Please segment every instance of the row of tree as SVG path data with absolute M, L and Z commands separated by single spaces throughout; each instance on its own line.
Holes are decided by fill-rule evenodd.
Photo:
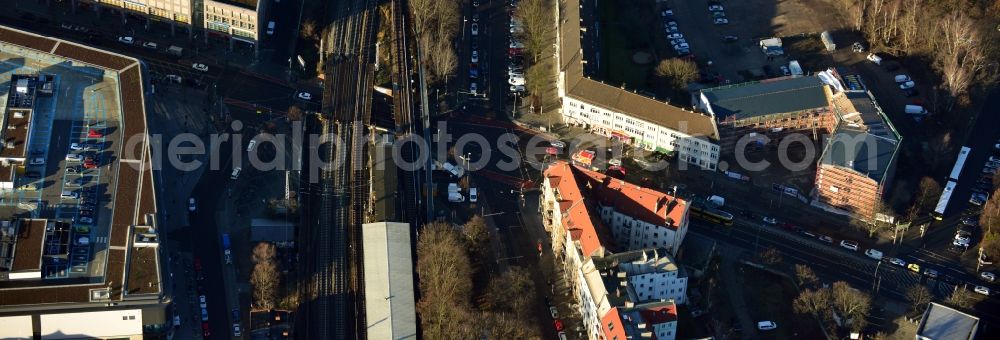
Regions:
M 965 99 L 972 86 L 993 83 L 996 79 L 997 58 L 1000 54 L 997 47 L 1000 37 L 997 32 L 997 19 L 1000 15 L 1000 2 L 985 0 L 838 0 L 841 9 L 853 23 L 856 29 L 865 33 L 873 51 L 883 51 L 891 54 L 921 57 L 931 61 L 934 68 L 941 76 L 942 89 L 950 96 L 949 107 L 955 103 L 954 99 Z
M 532 96 L 532 104 L 540 108 L 559 100 L 552 94 L 557 75 L 554 55 L 557 30 L 555 19 L 555 5 L 553 0 L 521 0 L 512 17 L 520 23 L 522 31 L 515 36 L 524 45 L 523 52 L 526 56 L 526 89 Z
M 252 252 L 252 260 L 254 264 L 251 274 L 250 282 L 253 292 L 254 307 L 260 309 L 270 309 L 274 308 L 278 300 L 277 293 L 281 280 L 280 274 L 276 260 L 276 247 L 272 244 L 268 242 L 261 242 L 256 245 Z
M 983 238 L 981 242 L 983 253 L 990 260 L 994 262 L 1000 259 L 1000 176 L 994 176 L 994 187 L 996 188 L 983 207 L 979 222 L 980 227 L 983 232 Z
M 457 67 L 458 61 L 455 48 L 453 44 L 460 29 L 466 29 L 458 20 L 467 20 L 460 14 L 460 5 L 464 2 L 457 0 L 409 0 L 409 6 L 419 48 L 420 58 L 424 65 L 429 83 L 452 75 Z
M 416 270 L 419 280 L 420 299 L 417 305 L 424 337 L 428 339 L 464 339 L 479 338 L 514 339 L 539 338 L 539 333 L 534 321 L 526 311 L 530 310 L 536 294 L 533 282 L 529 273 L 521 267 L 514 267 L 490 280 L 480 298 L 474 298 L 473 279 L 478 262 L 480 268 L 484 267 L 479 259 L 488 258 L 490 237 L 485 220 L 481 217 L 476 216 L 463 226 L 457 227 L 443 223 L 436 223 L 424 226 L 419 233 L 417 243 L 417 263 Z M 479 301 L 478 306 L 473 306 L 473 301 Z
M 867 324 L 866 318 L 871 308 L 871 297 L 867 294 L 851 287 L 845 282 L 841 281 L 835 282 L 829 286 L 820 286 L 818 278 L 809 266 L 803 265 L 795 265 L 795 275 L 802 290 L 799 295 L 793 302 L 793 309 L 796 313 L 816 315 L 831 335 L 839 327 L 847 328 L 853 331 L 861 331 Z

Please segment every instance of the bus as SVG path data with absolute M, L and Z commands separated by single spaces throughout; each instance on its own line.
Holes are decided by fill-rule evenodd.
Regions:
M 942 220 L 950 199 L 955 188 L 957 184 L 954 180 L 949 180 L 944 189 L 942 193 L 934 211 L 933 216 L 936 220 Z
M 968 147 L 963 146 L 960 151 L 958 158 L 949 177 L 950 180 L 954 181 L 958 181 L 961 172 L 964 166 L 966 160 L 971 151 L 972 150 Z
M 718 209 L 711 208 L 705 205 L 699 204 L 693 204 L 690 209 L 690 216 L 713 223 L 720 224 L 726 226 L 732 226 L 733 224 L 734 218 L 732 214 Z

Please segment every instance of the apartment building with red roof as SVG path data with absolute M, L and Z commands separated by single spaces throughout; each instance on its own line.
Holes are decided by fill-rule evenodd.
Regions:
M 686 303 L 687 274 L 673 260 L 687 232 L 689 202 L 650 188 L 646 188 L 563 162 L 554 162 L 544 172 L 541 199 L 544 223 L 551 236 L 553 251 L 557 259 L 562 258 L 574 297 L 578 300 L 585 327 L 591 339 L 611 339 L 618 331 L 607 333 L 605 320 L 630 320 L 627 326 L 618 327 L 619 331 L 631 329 L 627 334 L 634 338 L 647 333 L 665 334 L 663 338 L 671 338 L 676 332 L 676 323 L 664 322 L 659 327 L 643 320 L 642 314 L 609 317 L 609 313 L 632 311 L 637 304 L 662 303 L 673 305 Z

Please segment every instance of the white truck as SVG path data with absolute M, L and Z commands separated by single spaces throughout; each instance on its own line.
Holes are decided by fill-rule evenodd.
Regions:
M 780 38 L 774 37 L 775 38 L 761 39 L 759 44 L 764 54 L 770 56 L 779 56 L 783 54 L 782 42 Z
M 457 183 L 450 183 L 448 187 L 448 201 L 453 203 L 464 202 L 465 200 L 464 196 L 461 194 L 460 189 Z

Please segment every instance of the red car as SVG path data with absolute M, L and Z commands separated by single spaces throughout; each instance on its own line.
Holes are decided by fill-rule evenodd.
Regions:
M 207 322 L 203 322 L 202 325 L 203 337 L 209 337 L 211 333 L 210 334 L 209 325 Z
M 554 324 L 556 331 L 562 331 L 564 328 L 564 326 L 561 320 L 559 319 L 555 319 Z
M 103 135 L 100 131 L 92 129 L 90 131 L 89 129 L 88 136 L 90 138 L 102 138 L 103 136 Z
M 87 169 L 92 169 L 97 168 L 97 163 L 92 160 L 87 160 L 83 163 L 83 167 Z

